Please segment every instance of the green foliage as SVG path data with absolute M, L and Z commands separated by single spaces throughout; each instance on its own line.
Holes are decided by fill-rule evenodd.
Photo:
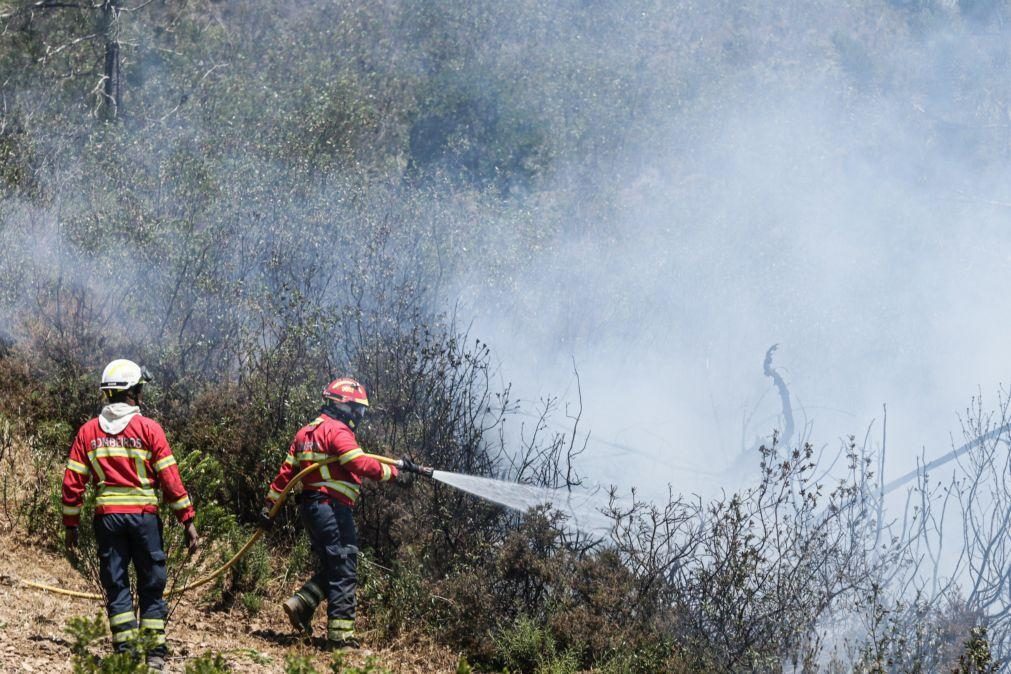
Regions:
M 378 629 L 378 639 L 388 640 L 425 624 L 425 614 L 432 607 L 431 591 L 421 565 L 409 552 L 390 569 L 380 568 L 373 561 L 367 552 L 360 555 L 359 574 L 360 601 L 369 606 L 371 619 Z
M 233 670 L 221 654 L 209 652 L 203 654 L 192 660 L 186 663 L 185 674 L 224 674 Z
M 40 185 L 37 179 L 38 158 L 35 154 L 32 139 L 19 119 L 7 119 L 4 124 L 0 124 L 0 197 L 17 195 L 32 196 Z
M 1001 662 L 994 659 L 990 647 L 986 626 L 976 626 L 971 629 L 969 637 L 964 645 L 963 653 L 959 655 L 958 666 L 953 670 L 953 674 L 993 674 L 1001 670 Z
M 149 668 L 140 660 L 128 653 L 117 653 L 100 659 L 96 658 L 74 660 L 74 674 L 148 674 Z
M 298 534 L 287 550 L 285 573 L 285 581 L 293 583 L 304 575 L 311 575 L 314 571 L 314 558 L 308 536 Z M 367 562 L 362 561 L 367 556 L 367 552 L 360 553 L 359 586 L 363 587 L 366 583 L 361 579 L 367 574 Z
M 363 664 L 360 666 L 351 665 L 346 663 L 346 658 L 343 653 L 334 653 L 330 666 L 330 670 L 332 674 L 392 674 L 392 671 L 378 664 L 375 656 L 367 656 Z
M 266 586 L 271 576 L 271 562 L 272 556 L 261 538 L 249 550 L 235 565 L 214 584 L 219 607 L 231 607 L 238 598 L 247 610 L 254 614 L 262 605 L 262 598 L 266 591 Z M 227 562 L 246 542 L 253 531 L 238 528 L 226 535 L 214 566 Z
M 473 669 L 469 663 L 465 655 L 460 655 L 457 664 L 456 670 L 456 674 L 473 674 Z
M 66 630 L 73 640 L 71 647 L 73 658 L 73 670 L 75 674 L 146 674 L 148 670 L 142 658 L 138 659 L 133 653 L 144 652 L 146 644 L 143 636 L 137 638 L 128 652 L 101 657 L 92 654 L 90 650 L 93 642 L 106 635 L 105 618 L 100 615 L 92 619 L 81 617 L 73 617 L 68 622 Z
M 262 608 L 263 603 L 263 599 L 261 596 L 248 592 L 241 593 L 241 602 L 244 608 L 249 615 L 254 616 L 258 614 Z
M 653 645 L 641 647 L 637 649 L 616 649 L 613 653 L 594 664 L 593 671 L 602 674 L 650 674 L 654 672 L 669 672 L 673 674 L 677 672 L 699 672 L 716 671 L 716 667 L 711 663 L 701 663 L 695 667 L 691 667 L 681 662 L 673 655 L 671 645 L 661 641 Z
M 73 617 L 69 619 L 66 629 L 72 640 L 71 651 L 75 656 L 82 657 L 88 656 L 88 648 L 92 642 L 106 635 L 106 621 L 104 617 L 97 614 L 94 618 L 80 617 Z
M 312 662 L 311 658 L 301 655 L 287 655 L 285 658 L 285 674 L 319 674 Z
M 12 422 L 0 416 L 0 520 L 9 530 L 21 529 L 45 544 L 62 543 L 63 532 L 60 499 L 63 465 L 54 456 L 52 448 L 26 429 L 23 421 Z M 86 502 L 85 507 L 90 513 L 93 509 L 93 502 Z
M 573 650 L 560 651 L 556 641 L 549 631 L 525 616 L 521 616 L 514 624 L 500 631 L 496 638 L 497 657 L 502 665 L 512 671 L 540 674 L 572 674 L 580 669 L 580 660 Z

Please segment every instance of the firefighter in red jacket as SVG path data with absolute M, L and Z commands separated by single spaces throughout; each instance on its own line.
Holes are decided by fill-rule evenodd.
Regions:
M 114 649 L 118 652 L 130 652 L 138 627 L 152 633 L 155 646 L 147 653 L 147 664 L 153 669 L 162 669 L 166 652 L 164 630 L 168 611 L 163 596 L 166 579 L 166 557 L 163 548 L 156 487 L 162 490 L 165 502 L 183 524 L 190 553 L 198 547 L 198 535 L 193 523 L 194 509 L 180 478 L 179 471 L 163 430 L 158 423 L 141 415 L 139 407 L 143 385 L 150 380 L 145 371 L 130 360 L 114 360 L 104 369 L 101 384 L 106 403 L 99 417 L 89 421 L 81 427 L 71 447 L 62 488 L 63 518 L 68 550 L 76 548 L 81 508 L 88 481 L 94 482 L 97 489 L 94 529 L 100 564 L 100 578 L 105 593 Z M 133 605 L 128 568 L 132 561 L 136 570 L 139 605 L 139 626 Z
M 303 490 L 297 498 L 301 516 L 317 560 L 317 573 L 282 605 L 293 626 L 310 634 L 312 615 L 319 604 L 326 598 L 328 618 L 327 645 L 331 648 L 351 648 L 359 646 L 354 634 L 356 575 L 358 551 L 356 529 L 352 514 L 363 477 L 385 482 L 398 477 L 397 467 L 381 463 L 370 457 L 359 447 L 353 430 L 363 417 L 369 404 L 364 387 L 354 379 L 342 378 L 331 382 L 323 391 L 324 405 L 319 416 L 297 432 L 280 469 L 269 490 L 268 505 L 261 515 L 262 526 L 270 526 L 268 512 L 294 474 L 306 467 L 336 455 L 340 459 L 307 475 L 303 480 Z

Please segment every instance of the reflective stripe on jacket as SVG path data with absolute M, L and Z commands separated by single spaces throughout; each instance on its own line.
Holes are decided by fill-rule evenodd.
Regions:
M 323 414 L 297 432 L 280 469 L 270 487 L 267 497 L 269 503 L 276 501 L 294 474 L 314 463 L 325 460 L 335 455 L 340 457 L 336 462 L 323 466 L 307 475 L 303 480 L 303 489 L 321 492 L 342 503 L 351 506 L 357 501 L 363 477 L 379 481 L 386 481 L 397 476 L 396 468 L 379 462 L 369 456 L 359 447 L 353 432 L 344 422 Z
M 182 483 L 177 466 L 161 425 L 137 413 L 120 433 L 111 436 L 102 429 L 97 418 L 90 420 L 81 427 L 71 447 L 63 482 L 63 521 L 66 526 L 76 526 L 79 522 L 81 507 L 88 482 L 92 482 L 97 486 L 96 514 L 158 512 L 157 487 L 162 490 L 166 503 L 183 523 L 191 520 L 195 513 L 190 499 Z

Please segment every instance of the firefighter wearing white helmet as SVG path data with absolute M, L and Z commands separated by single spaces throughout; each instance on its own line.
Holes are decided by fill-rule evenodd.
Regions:
M 111 397 L 117 392 L 130 390 L 137 386 L 150 382 L 151 378 L 147 370 L 129 359 L 118 359 L 109 363 L 103 370 L 100 387 L 107 397 Z
M 190 552 L 197 548 L 198 536 L 193 521 L 195 514 L 164 432 L 158 423 L 139 414 L 143 386 L 152 380 L 146 370 L 130 360 L 120 359 L 110 362 L 103 372 L 100 385 L 106 403 L 99 416 L 81 427 L 72 445 L 64 476 L 62 502 L 67 548 L 76 548 L 81 508 L 88 483 L 93 481 L 97 490 L 94 526 L 99 557 L 100 577 L 104 590 L 114 649 L 118 652 L 131 652 L 138 658 L 146 654 L 147 665 L 156 670 L 163 669 L 166 654 L 165 633 L 167 610 L 163 595 L 166 579 L 166 556 L 163 549 L 156 488 L 160 488 L 165 502 L 184 526 Z M 138 628 L 151 634 L 147 654 L 135 652 Z M 129 572 L 131 562 L 136 570 L 139 610 L 134 609 Z

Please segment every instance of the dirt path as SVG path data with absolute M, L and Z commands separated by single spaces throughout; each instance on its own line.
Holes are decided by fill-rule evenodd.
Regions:
M 48 594 L 19 584 L 16 579 L 26 579 L 77 590 L 94 591 L 61 557 L 39 548 L 23 545 L 14 535 L 0 535 L 0 672 L 72 672 L 71 641 L 64 628 L 71 617 L 103 615 L 103 608 L 99 602 Z M 221 652 L 236 672 L 263 673 L 284 672 L 285 657 L 289 655 L 309 656 L 320 672 L 330 673 L 330 656 L 294 636 L 283 613 L 275 603 L 265 603 L 262 611 L 251 620 L 242 611 L 222 612 L 207 611 L 196 604 L 195 597 L 184 597 L 177 605 L 168 626 L 168 641 L 172 654 L 165 671 L 183 673 L 187 661 L 209 651 Z M 346 661 L 351 665 L 362 665 L 369 654 L 375 656 L 377 663 L 397 673 L 414 674 L 456 671 L 456 656 L 444 649 L 412 643 L 374 644 L 365 633 L 363 650 L 347 654 Z M 317 635 L 322 630 L 326 619 L 317 615 Z M 108 649 L 110 640 L 106 637 L 96 648 Z

